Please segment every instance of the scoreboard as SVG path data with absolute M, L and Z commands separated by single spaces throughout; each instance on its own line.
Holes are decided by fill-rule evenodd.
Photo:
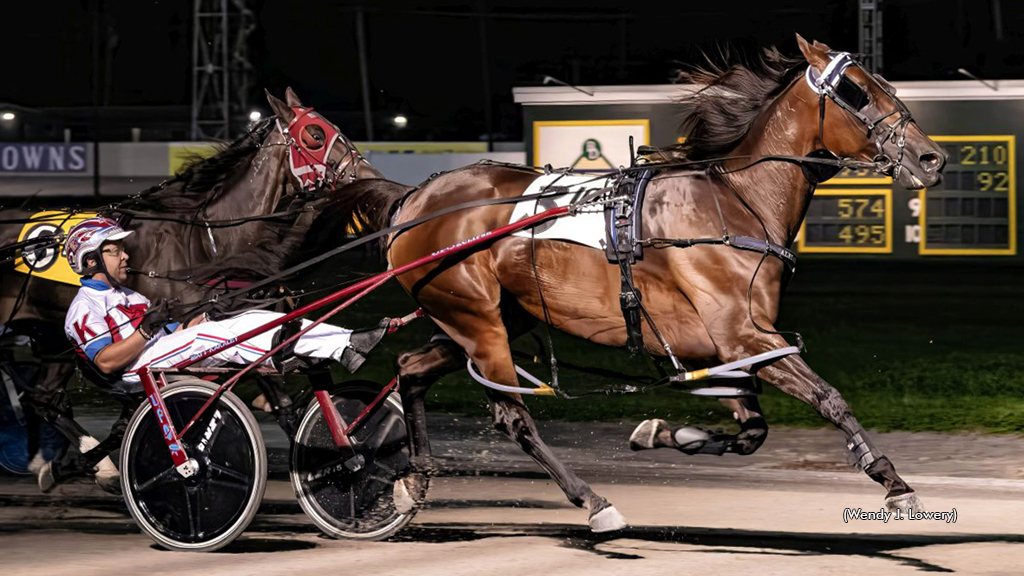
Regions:
M 798 239 L 798 250 L 803 253 L 849 253 L 886 254 L 892 252 L 892 188 L 841 189 L 827 188 L 816 190 Z
M 921 232 L 919 253 L 923 255 L 1016 255 L 1016 207 L 1015 140 L 1013 136 L 947 136 L 934 138 L 949 156 L 941 186 L 919 191 L 919 215 Z
M 1017 254 L 1016 154 L 1015 135 L 965 135 L 961 136 L 932 136 L 949 156 L 941 185 L 918 191 L 905 190 L 889 178 L 865 171 L 844 170 L 816 189 L 797 239 L 796 248 L 799 253 L 814 255 L 887 255 L 898 258 L 930 257 L 1013 256 Z

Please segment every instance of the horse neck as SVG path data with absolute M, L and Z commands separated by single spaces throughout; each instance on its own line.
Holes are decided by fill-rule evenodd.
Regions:
M 807 112 L 807 104 L 794 87 L 790 88 L 766 108 L 739 146 L 729 155 L 744 157 L 725 164 L 726 171 L 736 170 L 722 175 L 722 179 L 760 216 L 768 230 L 771 241 L 785 245 L 793 241 L 803 219 L 815 187 L 806 179 L 800 166 L 790 162 L 769 160 L 741 170 L 737 170 L 760 158 L 773 155 L 792 156 L 804 156 L 814 149 L 817 132 L 817 118 Z
M 368 160 L 361 159 L 355 170 L 355 180 L 372 179 L 383 179 L 384 175 L 373 166 Z
M 217 199 L 209 204 L 198 218 L 208 220 L 226 220 L 267 215 L 274 212 L 284 191 L 287 181 L 286 149 L 282 146 L 271 146 L 263 145 L 247 165 L 245 169 L 225 183 L 226 188 L 218 195 Z M 225 245 L 217 250 L 242 248 L 242 244 L 250 241 L 252 234 L 260 227 L 247 224 L 237 226 L 214 229 L 213 233 L 218 242 Z

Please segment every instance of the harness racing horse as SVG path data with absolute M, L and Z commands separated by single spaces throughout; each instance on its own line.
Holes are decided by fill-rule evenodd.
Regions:
M 673 154 L 689 161 L 706 161 L 700 169 L 663 166 L 648 183 L 643 211 L 643 238 L 695 238 L 721 236 L 723 223 L 732 236 L 746 235 L 787 247 L 794 241 L 816 186 L 822 157 L 873 162 L 907 189 L 938 184 L 946 158 L 940 148 L 921 131 L 889 85 L 823 44 L 797 38 L 804 60 L 787 59 L 771 48 L 753 65 L 693 72 L 689 79 L 707 85 L 682 99 L 689 111 L 688 138 Z M 429 452 L 422 406 L 424 392 L 439 376 L 464 367 L 466 354 L 485 379 L 510 387 L 518 383 L 509 343 L 540 319 L 565 332 L 608 346 L 626 346 L 627 332 L 620 305 L 620 270 L 600 250 L 563 241 L 505 237 L 484 243 L 482 249 L 405 273 L 398 279 L 453 342 L 438 341 L 399 357 L 400 376 L 416 466 L 422 466 Z M 634 282 L 643 294 L 643 304 L 675 356 L 696 367 L 731 362 L 789 346 L 774 329 L 782 288 L 783 262 L 758 253 L 721 246 L 701 245 L 683 249 L 650 250 L 633 269 Z M 372 191 L 351 199 L 353 216 L 369 216 L 374 227 L 397 225 L 460 203 L 518 197 L 541 175 L 535 170 L 497 165 L 475 165 L 438 176 L 404 199 L 393 191 Z M 798 354 L 754 367 L 750 372 L 811 406 L 843 432 L 859 467 L 887 490 L 886 506 L 904 509 L 919 503 L 911 487 L 900 478 L 891 462 L 873 444 L 838 391 L 816 374 Z M 542 439 L 520 396 L 487 390 L 495 427 L 514 441 L 557 481 L 571 503 L 589 510 L 589 524 L 594 531 L 616 530 L 626 523 L 613 506 L 558 460 Z M 508 223 L 514 207 L 496 204 L 441 215 L 392 238 L 385 255 L 394 268 Z M 723 399 L 734 411 L 742 433 L 727 441 L 705 437 L 704 443 L 724 442 L 728 451 L 750 455 L 764 442 L 768 428 L 755 396 Z M 634 448 L 681 447 L 664 421 L 648 421 L 633 435 Z M 422 498 L 426 479 L 416 472 L 395 485 L 396 501 Z M 643 343 L 649 354 L 666 355 L 650 326 L 643 327 Z M 695 434 L 681 434 L 690 445 Z
M 234 280 L 254 279 L 277 273 L 300 254 L 316 248 L 309 243 L 310 229 L 319 212 L 333 201 L 332 196 L 318 193 L 360 180 L 382 178 L 338 128 L 302 104 L 289 87 L 285 102 L 266 94 L 276 116 L 268 119 L 209 159 L 196 160 L 179 175 L 154 188 L 102 210 L 104 214 L 128 220 L 137 232 L 128 248 L 132 272 L 127 286 L 152 298 L 178 299 L 185 302 L 198 300 Z M 8 324 L 7 333 L 22 331 L 33 338 L 33 345 L 45 356 L 59 355 L 70 347 L 63 330 L 64 316 L 79 287 L 4 270 L 0 286 L 0 323 Z M 47 362 L 30 402 L 84 453 L 97 444 L 71 417 L 63 389 L 75 368 L 68 362 Z M 0 210 L 0 246 L 12 245 L 32 211 Z M 122 415 L 108 439 L 86 460 L 88 469 L 119 444 L 123 426 L 138 404 L 126 398 Z M 331 223 L 317 218 L 317 226 L 331 227 Z M 331 228 L 335 236 L 345 230 Z

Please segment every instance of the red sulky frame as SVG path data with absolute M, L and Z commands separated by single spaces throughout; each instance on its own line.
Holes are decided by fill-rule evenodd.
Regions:
M 566 206 L 550 209 L 457 243 L 398 267 L 365 279 L 295 310 L 283 316 L 178 363 L 168 370 L 142 368 L 137 372 L 160 425 L 161 431 L 173 461 L 179 472 L 186 477 L 195 473 L 196 465 L 189 458 L 180 439 L 217 399 L 225 391 L 230 389 L 242 376 L 255 369 L 267 359 L 317 325 L 328 319 L 394 277 L 451 255 L 503 237 L 546 220 L 566 215 L 571 209 Z M 225 381 L 179 433 L 169 418 L 160 390 L 167 382 L 162 372 L 182 370 L 223 350 L 239 344 L 302 316 L 339 301 L 343 302 L 305 328 L 278 345 Z M 350 447 L 349 434 L 359 425 L 366 415 L 399 384 L 396 376 L 381 391 L 373 402 L 349 426 L 345 423 L 332 402 L 327 391 L 316 391 L 315 394 L 330 428 L 334 441 L 339 448 Z M 394 325 L 399 326 L 417 316 L 418 312 Z

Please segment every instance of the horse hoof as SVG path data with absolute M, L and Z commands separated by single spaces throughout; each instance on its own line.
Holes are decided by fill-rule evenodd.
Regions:
M 898 510 L 905 513 L 910 509 L 920 512 L 924 510 L 923 504 L 917 496 L 915 492 L 910 492 L 897 496 L 885 498 L 885 506 L 888 511 L 892 512 Z
M 55 487 L 57 483 L 52 470 L 52 462 L 47 462 L 41 466 L 37 475 L 38 484 L 41 492 L 46 493 L 50 492 Z
M 662 447 L 657 444 L 657 437 L 660 432 L 670 429 L 670 425 L 666 421 L 659 419 L 649 419 L 640 423 L 632 433 L 629 439 L 629 445 L 631 450 L 636 451 Z
M 406 514 L 412 511 L 416 508 L 416 502 L 408 491 L 403 477 L 395 481 L 393 491 L 393 500 L 396 511 L 400 514 Z
M 590 515 L 588 522 L 592 532 L 599 533 L 614 531 L 619 530 L 627 526 L 626 520 L 617 510 L 614 506 L 609 505 Z
M 398 479 L 395 481 L 393 489 L 393 500 L 396 510 L 401 514 L 406 514 L 418 508 L 424 501 L 426 497 L 426 490 L 425 477 L 421 474 L 414 473 Z
M 95 468 L 95 482 L 105 492 L 115 495 L 122 495 L 120 475 L 109 456 L 99 462 Z

